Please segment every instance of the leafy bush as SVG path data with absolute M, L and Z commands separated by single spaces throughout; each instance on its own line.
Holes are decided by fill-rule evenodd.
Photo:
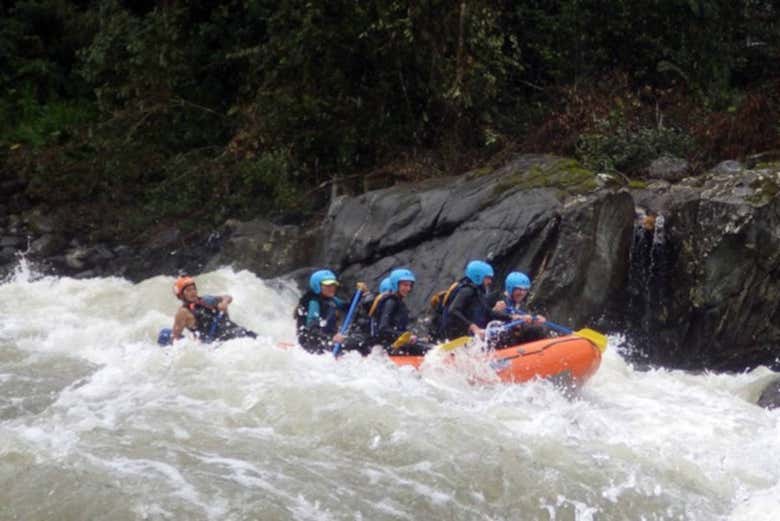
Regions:
M 693 141 L 691 137 L 677 129 L 662 127 L 651 128 L 647 127 L 631 128 L 619 122 L 617 123 L 602 120 L 597 122 L 596 130 L 581 135 L 576 147 L 576 154 L 586 167 L 599 172 L 617 172 L 636 175 L 649 166 L 653 160 L 663 155 L 685 157 L 692 151 Z
M 71 129 L 80 128 L 97 118 L 97 111 L 93 104 L 85 100 L 51 100 L 45 103 L 39 103 L 33 94 L 32 89 L 28 85 L 17 98 L 7 98 L 0 101 L 0 142 L 11 144 L 26 144 L 37 147 L 66 138 L 66 133 Z M 10 95 L 17 94 L 13 91 Z

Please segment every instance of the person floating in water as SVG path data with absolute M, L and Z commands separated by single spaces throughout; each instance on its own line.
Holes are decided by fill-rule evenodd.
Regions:
M 222 341 L 242 337 L 256 338 L 256 333 L 240 326 L 230 320 L 228 314 L 228 307 L 233 300 L 230 295 L 214 296 L 199 296 L 195 280 L 188 276 L 179 276 L 175 282 L 173 288 L 174 294 L 183 303 L 175 315 L 173 327 L 170 333 L 173 341 L 182 338 L 185 329 L 190 331 L 202 342 Z M 161 332 L 159 343 L 162 343 L 163 332 Z

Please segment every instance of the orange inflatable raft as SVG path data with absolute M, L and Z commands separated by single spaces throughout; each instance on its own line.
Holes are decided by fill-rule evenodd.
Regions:
M 578 387 L 586 382 L 600 367 L 602 351 L 588 339 L 575 335 L 557 337 L 544 339 L 485 353 L 486 360 L 502 382 L 523 382 L 536 378 L 549 379 L 563 385 Z M 419 368 L 425 358 L 421 356 L 402 356 L 390 356 L 391 360 L 398 365 L 409 365 Z

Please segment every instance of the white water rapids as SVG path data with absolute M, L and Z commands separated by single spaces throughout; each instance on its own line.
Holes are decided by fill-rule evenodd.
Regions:
M 155 345 L 157 330 L 170 325 L 178 304 L 171 293 L 172 277 L 156 277 L 136 285 L 119 278 L 80 280 L 32 276 L 21 267 L 14 278 L 0 284 L 0 520 L 443 520 L 719 520 L 748 521 L 780 519 L 780 410 L 768 411 L 754 405 L 761 388 L 776 375 L 762 368 L 740 375 L 690 374 L 670 370 L 635 371 L 610 346 L 600 369 L 575 399 L 568 399 L 547 382 L 470 386 L 465 375 L 433 363 L 421 372 L 399 368 L 377 354 L 364 359 L 352 353 L 340 359 L 275 348 L 277 342 L 293 339 L 292 309 L 299 298 L 294 289 L 268 285 L 250 273 L 224 269 L 197 278 L 201 294 L 233 294 L 232 319 L 258 332 L 262 338 L 234 340 L 215 347 L 187 341 L 165 350 Z

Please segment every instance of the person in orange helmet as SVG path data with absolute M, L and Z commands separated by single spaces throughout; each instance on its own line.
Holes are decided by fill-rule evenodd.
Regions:
M 200 340 L 207 343 L 217 340 L 221 341 L 241 337 L 247 337 L 256 338 L 257 334 L 230 321 L 228 314 L 228 306 L 233 300 L 230 295 L 199 297 L 194 278 L 185 275 L 178 277 L 173 286 L 174 295 L 183 303 L 175 315 L 172 331 L 172 341 L 182 338 L 185 329 L 192 331 Z

